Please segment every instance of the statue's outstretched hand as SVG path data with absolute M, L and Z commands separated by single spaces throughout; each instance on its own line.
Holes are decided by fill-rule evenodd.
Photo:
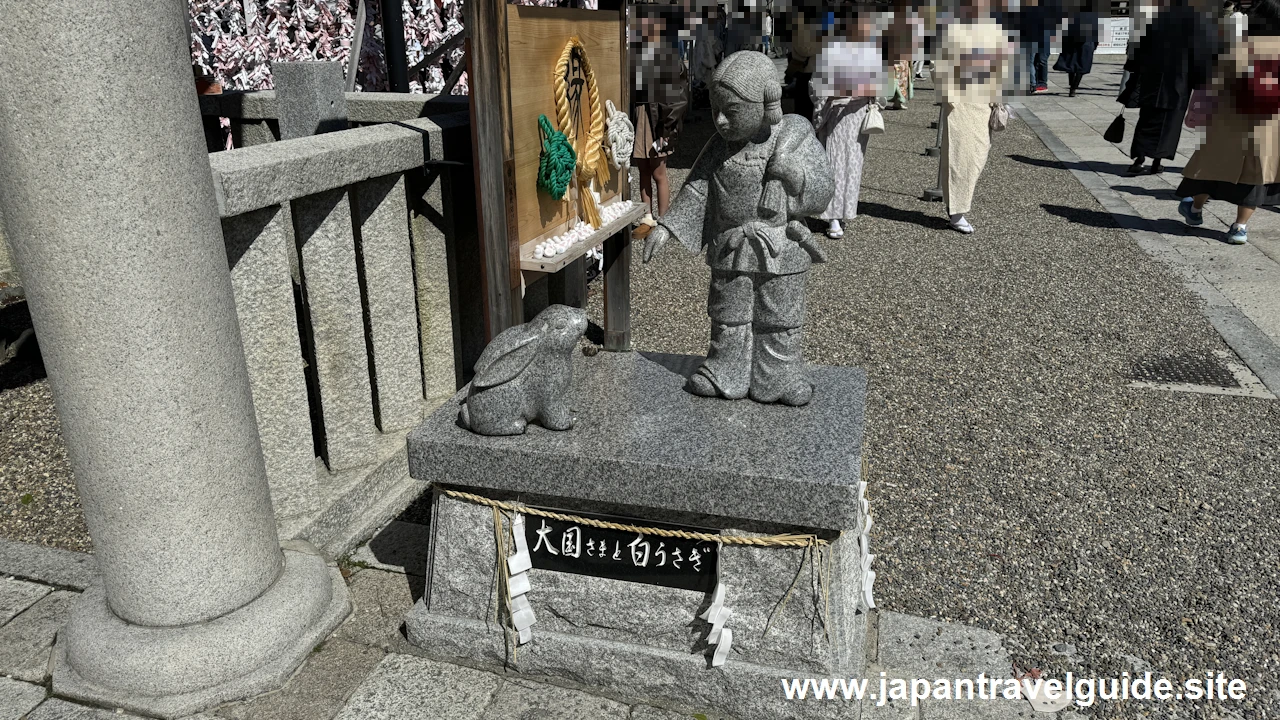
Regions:
M 662 247 L 670 235 L 669 231 L 664 226 L 658 225 L 652 229 L 646 239 L 643 251 L 643 262 L 647 264 L 652 258 Z

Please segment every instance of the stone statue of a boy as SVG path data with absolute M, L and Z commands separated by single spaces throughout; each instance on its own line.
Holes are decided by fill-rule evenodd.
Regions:
M 712 323 L 710 344 L 705 362 L 688 381 L 685 390 L 698 395 L 739 399 L 748 396 L 755 401 L 799 406 L 810 402 L 813 390 L 805 370 L 802 348 L 806 274 L 812 262 L 826 261 L 801 219 L 821 213 L 832 199 L 834 188 L 831 165 L 807 118 L 780 112 L 781 88 L 774 63 L 760 52 L 742 51 L 725 58 L 714 74 L 710 92 L 717 132 L 703 149 L 681 190 L 645 243 L 643 259 L 647 263 L 670 235 L 694 253 L 705 247 L 706 260 L 712 271 L 707 311 Z

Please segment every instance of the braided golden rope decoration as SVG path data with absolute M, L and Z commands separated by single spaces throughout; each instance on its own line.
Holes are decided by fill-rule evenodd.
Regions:
M 632 532 L 646 535 L 725 544 L 764 547 L 826 547 L 831 542 L 810 534 L 786 534 L 758 537 L 726 535 L 622 524 L 529 507 L 522 504 L 505 502 L 462 491 L 441 487 L 440 491 L 453 498 L 506 511 L 604 529 Z
M 585 48 L 577 35 L 569 39 L 555 67 L 554 76 L 557 116 L 560 131 L 570 138 L 574 136 L 574 119 L 570 113 L 567 82 L 565 77 L 570 59 L 575 48 L 579 51 L 581 61 L 586 78 L 587 92 L 590 111 L 590 125 L 587 133 L 585 149 L 579 152 L 577 171 L 580 200 L 584 219 L 596 229 L 603 223 L 589 184 L 594 178 L 602 188 L 609 178 L 608 160 L 603 146 L 605 123 L 596 77 L 588 59 Z

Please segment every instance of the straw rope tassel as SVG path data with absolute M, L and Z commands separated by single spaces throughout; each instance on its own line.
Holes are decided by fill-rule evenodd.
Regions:
M 586 80 L 590 117 L 585 149 L 579 154 L 577 167 L 578 193 L 584 219 L 595 228 L 599 228 L 602 223 L 600 212 L 591 191 L 591 183 L 593 179 L 602 187 L 608 182 L 609 176 L 608 160 L 603 144 L 605 129 L 605 120 L 596 78 L 581 40 L 575 35 L 569 39 L 555 67 L 554 76 L 557 117 L 560 131 L 570 137 L 574 136 L 574 120 L 570 112 L 567 81 L 565 77 L 573 51 L 578 49 Z

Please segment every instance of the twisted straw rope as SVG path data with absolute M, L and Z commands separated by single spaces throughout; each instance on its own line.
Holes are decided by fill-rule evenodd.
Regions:
M 634 126 L 627 114 L 620 111 L 616 108 L 611 100 L 606 100 L 606 107 L 609 117 L 607 123 L 607 129 L 609 141 L 609 154 L 613 167 L 621 169 L 628 164 L 634 149 L 634 139 L 635 133 Z
M 560 131 L 567 136 L 573 136 L 574 119 L 571 115 L 568 99 L 568 85 L 565 77 L 570 59 L 575 48 L 579 51 L 584 73 L 586 77 L 587 93 L 591 117 L 584 150 L 579 153 L 577 169 L 579 185 L 579 196 L 584 217 L 595 228 L 599 228 L 602 223 L 600 212 L 590 189 L 590 182 L 594 179 L 602 186 L 609 181 L 608 161 L 603 146 L 605 122 L 596 78 L 581 40 L 575 35 L 569 39 L 555 67 L 554 76 L 557 116 Z
M 593 527 L 654 536 L 724 544 L 763 547 L 824 547 L 830 545 L 830 541 L 819 538 L 812 534 L 786 534 L 758 537 L 727 535 L 660 528 L 617 523 L 529 507 L 522 504 L 505 502 L 462 491 L 440 487 L 440 491 L 453 498 L 506 511 Z

